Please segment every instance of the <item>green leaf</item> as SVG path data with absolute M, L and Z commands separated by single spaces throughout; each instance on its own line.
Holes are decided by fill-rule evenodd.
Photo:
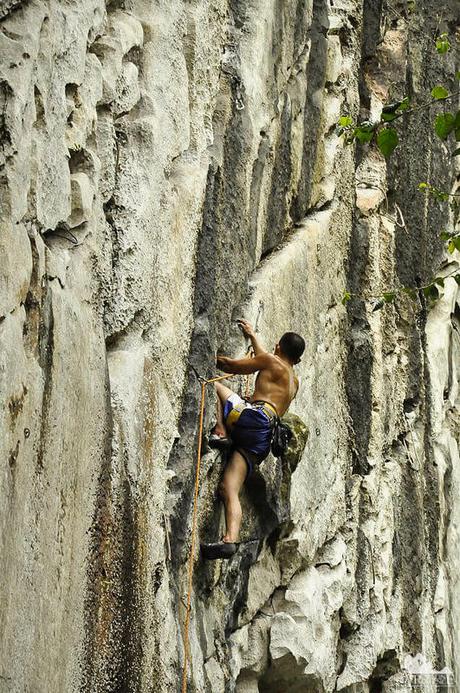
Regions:
M 452 156 L 456 156 L 460 155 L 460 147 L 459 147 L 457 148 L 456 148 L 452 154 Z
M 423 292 L 426 298 L 428 298 L 432 300 L 436 300 L 438 299 L 440 294 L 438 288 L 433 284 L 431 284 L 423 288 Z
M 453 254 L 455 250 L 455 245 L 452 239 L 451 239 L 448 244 L 448 252 L 451 254 Z
M 453 130 L 455 125 L 455 118 L 452 113 L 446 112 L 437 116 L 435 122 L 435 130 L 437 134 L 441 139 L 445 140 Z
M 450 240 L 453 234 L 449 232 L 445 231 L 442 231 L 439 236 L 441 240 L 446 241 Z
M 454 128 L 456 141 L 460 143 L 460 109 L 456 114 L 455 119 Z
M 443 202 L 449 200 L 450 194 L 437 188 L 429 183 L 420 183 L 418 187 L 421 190 L 425 190 L 439 201 Z
M 460 71 L 457 71 L 455 74 L 455 78 L 456 80 L 460 80 Z
M 371 141 L 374 135 L 376 125 L 366 121 L 358 125 L 354 132 L 355 136 L 358 141 L 362 143 L 366 143 Z
M 398 117 L 409 108 L 410 104 L 409 96 L 399 101 L 389 104 L 385 105 L 382 110 L 381 117 L 382 122 L 390 122 Z
M 407 111 L 410 106 L 410 98 L 406 96 L 400 103 L 399 108 L 398 106 L 398 111 L 403 112 Z
M 386 303 L 390 303 L 393 302 L 396 294 L 395 292 L 384 292 L 383 294 L 383 298 Z
M 437 277 L 434 279 L 434 283 L 442 287 L 444 287 L 444 278 L 442 277 Z
M 373 137 L 373 131 L 368 131 L 360 129 L 355 130 L 355 136 L 357 140 L 361 143 L 367 143 L 371 141 Z
M 403 287 L 403 292 L 407 294 L 412 300 L 416 300 L 417 298 L 417 291 L 412 287 Z
M 341 116 L 339 119 L 338 123 L 339 127 L 345 128 L 350 126 L 351 125 L 353 121 L 351 116 Z
M 458 235 L 456 235 L 451 238 L 455 248 L 460 251 L 460 236 Z
M 347 291 L 345 291 L 342 298 L 342 301 L 341 301 L 343 305 L 347 305 L 346 304 L 351 298 L 351 294 Z
M 436 49 L 439 54 L 443 54 L 447 53 L 450 49 L 451 45 L 448 39 L 448 34 L 446 33 L 442 33 L 436 40 Z
M 395 129 L 389 127 L 385 127 L 380 130 L 377 136 L 377 143 L 378 147 L 381 152 L 385 157 L 389 157 L 397 146 L 399 141 L 398 135 Z
M 382 121 L 385 122 L 390 122 L 398 118 L 399 117 L 397 113 L 386 113 L 382 111 L 381 118 Z
M 437 200 L 443 202 L 448 200 L 449 198 L 449 194 L 434 187 L 432 187 L 430 191 Z
M 449 93 L 447 89 L 440 85 L 438 85 L 432 89 L 431 94 L 432 97 L 437 100 L 441 100 L 444 99 L 449 96 Z

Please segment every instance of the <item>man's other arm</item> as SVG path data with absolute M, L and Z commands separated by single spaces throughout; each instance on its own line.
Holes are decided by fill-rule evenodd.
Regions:
M 237 321 L 243 332 L 245 336 L 250 339 L 255 356 L 260 355 L 258 354 L 266 353 L 266 349 L 256 336 L 254 329 L 250 323 L 243 319 Z
M 217 365 L 219 369 L 227 373 L 236 374 L 249 374 L 254 373 L 260 370 L 270 368 L 272 365 L 273 356 L 266 352 L 256 354 L 253 358 L 249 357 L 238 359 L 233 359 L 225 356 L 217 355 Z

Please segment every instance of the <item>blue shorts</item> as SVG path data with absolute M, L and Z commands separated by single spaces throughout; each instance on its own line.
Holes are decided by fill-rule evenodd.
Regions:
M 259 464 L 269 455 L 272 435 L 272 417 L 268 414 L 266 409 L 262 408 L 263 403 L 253 403 L 245 401 L 234 392 L 226 401 L 223 408 L 224 419 L 235 449 L 243 455 L 249 468 L 248 473 L 252 472 L 254 464 Z

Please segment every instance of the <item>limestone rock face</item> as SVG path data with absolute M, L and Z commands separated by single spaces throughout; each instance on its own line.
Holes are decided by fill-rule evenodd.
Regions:
M 335 127 L 340 115 L 374 119 L 385 102 L 409 94 L 416 104 L 457 69 L 455 49 L 442 58 L 432 46 L 438 30 L 454 31 L 459 18 L 456 0 L 443 3 L 442 28 L 434 4 L 419 0 L 412 15 L 403 1 L 357 0 L 1 0 L 0 5 L 0 360 L 1 540 L 0 685 L 1 693 L 170 692 L 180 689 L 200 388 L 196 375 L 213 376 L 216 353 L 244 354 L 247 348 L 234 320 L 246 316 L 271 351 L 284 330 L 303 334 L 308 347 L 297 369 L 301 388 L 291 407 L 294 442 L 284 459 L 267 458 L 242 492 L 244 542 L 231 561 L 203 563 L 196 548 L 190 627 L 189 691 L 218 693 L 411 690 L 410 663 L 422 655 L 432 671 L 449 667 L 460 686 L 459 587 L 460 504 L 459 409 L 460 306 L 457 283 L 447 278 L 442 298 L 434 307 L 402 297 L 378 312 L 367 298 L 399 284 L 415 286 L 458 267 L 458 254 L 446 256 L 438 232 L 457 223 L 452 209 L 416 191 L 422 180 L 455 194 L 458 179 L 448 148 L 433 137 L 433 113 L 421 110 L 404 119 L 400 148 L 388 162 L 371 146 L 345 146 Z M 198 534 L 202 541 L 217 540 L 224 520 L 216 490 L 225 460 L 205 446 L 199 489 Z M 205 431 L 213 424 L 215 395 L 207 388 Z M 341 305 L 344 288 L 362 297 Z M 241 393 L 249 384 L 238 376 L 230 384 Z M 421 681 L 422 690 L 435 690 L 432 676 Z

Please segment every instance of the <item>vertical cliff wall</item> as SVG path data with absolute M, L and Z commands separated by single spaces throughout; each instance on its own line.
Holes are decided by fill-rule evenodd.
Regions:
M 239 692 L 411 690 L 404 658 L 422 653 L 435 670 L 448 665 L 460 683 L 459 498 L 459 351 L 460 311 L 456 281 L 447 279 L 443 297 L 433 308 L 403 297 L 379 312 L 361 298 L 342 305 L 343 288 L 365 296 L 401 284 L 417 285 L 458 266 L 458 253 L 447 257 L 437 234 L 457 222 L 447 206 L 416 191 L 424 179 L 454 194 L 458 184 L 450 153 L 433 135 L 433 112 L 424 109 L 403 120 L 401 146 L 389 163 L 372 147 L 345 147 L 335 128 L 340 115 L 375 118 L 386 101 L 408 95 L 421 104 L 432 87 L 455 72 L 456 49 L 442 58 L 433 50 L 433 37 L 443 29 L 454 35 L 460 18 L 455 0 L 444 3 L 441 20 L 429 0 L 418 0 L 412 14 L 400 0 L 80 0 L 1 0 L 0 5 L 0 222 L 1 543 L 0 690 L 5 693 L 154 692 L 179 691 L 194 469 L 197 442 L 199 387 L 193 367 L 205 377 L 215 373 L 215 352 L 244 353 L 246 347 L 233 319 L 242 315 L 253 321 L 270 350 L 285 329 L 303 334 L 308 346 L 298 370 L 301 387 L 291 411 L 298 416 L 295 450 L 283 461 L 269 458 L 243 492 L 245 544 L 230 562 L 203 564 L 197 554 L 191 617 L 190 691 Z M 202 540 L 217 539 L 223 521 L 216 490 L 224 461 L 206 449 L 200 487 L 199 532 Z M 214 397 L 209 391 L 205 424 L 212 426 Z

